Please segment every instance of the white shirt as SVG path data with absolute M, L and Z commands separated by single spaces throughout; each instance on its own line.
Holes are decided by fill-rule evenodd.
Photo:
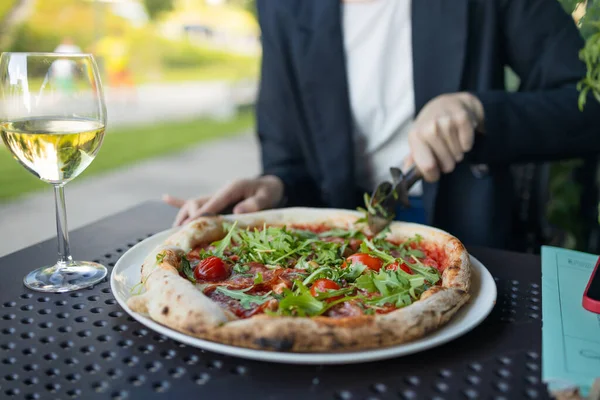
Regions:
M 415 111 L 413 74 L 411 11 L 411 0 L 373 0 L 369 1 L 342 3 L 343 11 L 343 31 L 349 87 L 350 104 L 353 118 L 355 156 L 358 184 L 370 191 L 382 180 L 392 180 L 388 169 L 393 166 L 402 167 L 403 160 L 409 154 L 408 133 L 413 123 Z M 419 195 L 422 190 L 419 184 L 414 186 L 410 194 Z

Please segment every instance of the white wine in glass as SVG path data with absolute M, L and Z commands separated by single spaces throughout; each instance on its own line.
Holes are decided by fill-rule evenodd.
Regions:
M 59 260 L 53 265 L 40 268 L 29 273 L 24 279 L 24 284 L 30 289 L 46 292 L 67 292 L 91 286 L 105 278 L 108 270 L 102 264 L 86 261 L 73 261 L 70 252 L 64 193 L 65 184 L 76 177 L 88 167 L 100 149 L 104 136 L 106 121 L 106 108 L 97 66 L 92 56 L 88 54 L 35 53 L 3 53 L 0 57 L 0 136 L 16 160 L 39 179 L 52 185 L 55 193 Z

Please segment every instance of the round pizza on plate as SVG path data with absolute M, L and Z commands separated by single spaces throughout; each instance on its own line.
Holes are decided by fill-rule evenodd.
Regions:
M 393 222 L 385 232 L 372 235 L 357 213 L 338 210 L 290 208 L 233 216 L 200 218 L 181 228 L 147 256 L 141 268 L 140 293 L 130 297 L 127 303 L 130 308 L 168 327 L 191 336 L 231 345 L 264 350 L 302 352 L 338 352 L 384 347 L 404 343 L 421 337 L 447 323 L 469 298 L 471 267 L 468 252 L 458 239 L 438 229 L 410 223 Z

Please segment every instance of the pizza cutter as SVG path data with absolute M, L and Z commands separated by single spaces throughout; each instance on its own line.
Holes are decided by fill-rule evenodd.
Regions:
M 419 170 L 414 166 L 404 175 L 399 168 L 391 167 L 390 171 L 392 178 L 392 182 L 386 181 L 379 184 L 374 191 L 367 206 L 368 213 L 367 218 L 368 226 L 373 234 L 377 234 L 387 227 L 394 218 L 396 208 L 400 203 L 405 207 L 410 207 L 409 196 L 409 191 L 415 183 L 423 178 Z

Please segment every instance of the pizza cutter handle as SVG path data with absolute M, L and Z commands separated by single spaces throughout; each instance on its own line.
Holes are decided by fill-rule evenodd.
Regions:
M 414 166 L 409 169 L 409 171 L 405 174 L 403 182 L 407 191 L 417 182 L 423 178 L 422 174 L 421 173 L 416 166 Z
M 397 195 L 397 201 L 406 207 L 410 207 L 409 192 L 412 187 L 417 182 L 422 179 L 422 175 L 416 166 L 412 166 L 402 177 L 397 183 L 394 189 Z

